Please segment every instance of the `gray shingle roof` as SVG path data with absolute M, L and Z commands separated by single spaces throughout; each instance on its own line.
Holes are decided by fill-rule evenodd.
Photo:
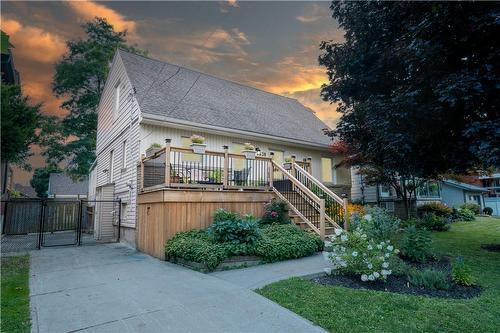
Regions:
M 454 181 L 455 180 L 445 179 L 447 180 L 443 180 L 443 183 L 447 184 L 447 185 L 455 187 L 463 190 L 477 192 L 487 192 L 488 190 L 484 188 L 479 187 L 474 185 L 460 182 Z
M 49 181 L 48 194 L 63 195 L 86 195 L 88 192 L 88 180 L 81 181 L 75 182 L 69 177 L 62 173 L 51 173 L 49 177 Z
M 306 141 L 314 144 L 329 145 L 330 139 L 321 131 L 328 127 L 310 110 L 294 99 L 270 93 L 192 70 L 142 56 L 119 50 L 129 78 L 136 91 L 136 96 L 142 112 L 149 114 L 202 124 L 268 135 L 294 140 Z

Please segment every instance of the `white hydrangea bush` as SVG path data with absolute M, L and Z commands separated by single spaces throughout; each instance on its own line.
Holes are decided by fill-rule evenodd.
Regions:
M 346 232 L 342 229 L 336 229 L 335 234 L 331 236 L 332 251 L 329 255 L 329 258 L 332 263 L 332 273 L 346 271 L 359 274 L 362 281 L 386 280 L 388 276 L 392 274 L 390 267 L 391 259 L 399 253 L 399 250 L 394 247 L 389 240 L 380 242 L 376 242 L 368 237 L 360 228 L 350 233 Z

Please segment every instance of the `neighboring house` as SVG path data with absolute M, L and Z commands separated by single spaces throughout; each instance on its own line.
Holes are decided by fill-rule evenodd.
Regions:
M 189 148 L 190 142 L 189 137 L 193 134 L 203 135 L 206 139 L 207 150 L 222 152 L 227 145 L 230 153 L 242 153 L 243 143 L 250 142 L 258 148 L 260 156 L 269 156 L 282 165 L 286 156 L 295 155 L 299 162 L 309 157 L 313 175 L 339 192 L 350 193 L 350 173 L 348 169 L 337 166 L 341 157 L 334 157 L 329 149 L 330 140 L 322 131 L 327 127 L 313 112 L 294 99 L 267 92 L 179 66 L 118 50 L 115 54 L 98 109 L 97 158 L 91 170 L 89 196 L 98 200 L 113 198 L 121 200 L 121 238 L 134 244 L 137 215 L 138 177 L 138 164 L 148 148 L 155 142 L 165 147 L 165 140 L 170 138 L 172 147 Z M 203 161 L 192 154 L 182 153 L 182 158 L 197 163 Z M 245 170 L 237 172 L 234 165 L 231 177 L 242 177 Z M 156 163 L 165 170 L 164 159 Z M 262 175 L 268 174 L 264 169 Z
M 23 198 L 37 198 L 37 194 L 35 190 L 30 186 L 23 185 L 18 183 L 16 183 L 15 185 L 14 183 L 13 190 L 15 191 Z
M 48 188 L 47 192 L 48 198 L 73 199 L 83 199 L 87 198 L 89 185 L 88 180 L 80 181 L 74 181 L 69 177 L 62 173 L 51 173 L 49 176 L 49 181 Z
M 458 207 L 466 203 L 474 203 L 479 205 L 482 211 L 485 206 L 484 198 L 484 194 L 488 192 L 486 189 L 470 184 L 448 179 L 441 181 L 441 190 L 442 202 L 450 207 Z
M 487 190 L 487 192 L 484 197 L 485 207 L 489 207 L 493 209 L 493 215 L 500 216 L 500 173 L 496 172 L 488 176 L 484 176 L 478 177 L 482 183 L 482 187 Z

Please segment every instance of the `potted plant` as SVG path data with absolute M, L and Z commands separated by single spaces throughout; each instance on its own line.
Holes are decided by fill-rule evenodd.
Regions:
M 150 146 L 146 151 L 146 157 L 148 157 L 152 156 L 158 152 L 162 147 L 161 145 L 157 143 L 154 143 L 150 145 Z
M 205 139 L 203 136 L 195 134 L 194 134 L 190 137 L 191 143 L 191 145 L 190 146 L 194 153 L 199 154 L 204 154 L 206 149 Z
M 244 149 L 242 150 L 242 154 L 245 155 L 246 159 L 255 159 L 256 153 L 256 151 L 255 146 L 250 143 L 244 143 Z
M 291 170 L 292 166 L 292 158 L 291 156 L 287 156 L 284 158 L 285 164 L 284 162 L 283 167 L 287 170 Z
M 171 168 L 170 171 L 170 183 L 175 184 L 181 183 L 181 177 L 177 174 L 175 170 Z

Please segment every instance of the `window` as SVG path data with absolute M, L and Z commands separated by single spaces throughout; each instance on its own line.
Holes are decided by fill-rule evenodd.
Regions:
M 114 175 L 113 171 L 114 165 L 114 151 L 112 150 L 110 151 L 109 164 L 109 172 L 108 170 L 109 177 L 108 179 L 109 183 L 112 183 L 114 179 Z
M 182 157 L 181 157 L 183 161 L 196 162 L 201 162 L 202 160 L 202 155 L 197 154 L 193 153 L 182 153 Z M 185 136 L 181 137 L 181 146 L 184 148 L 190 148 L 191 142 L 191 141 L 190 137 L 183 137 Z
M 126 139 L 122 144 L 122 164 L 121 168 L 124 169 L 126 169 L 127 165 L 127 154 L 126 143 Z
M 124 222 L 126 220 L 128 212 L 128 206 L 126 202 L 122 202 L 121 205 L 121 212 L 120 210 L 121 215 L 120 216 L 121 222 Z
M 380 193 L 380 197 L 384 198 L 391 197 L 391 189 L 389 185 L 380 185 L 379 187 Z
M 115 87 L 115 112 L 117 115 L 119 111 L 120 97 L 120 82 L 119 80 Z
M 417 196 L 420 197 L 440 197 L 440 193 L 439 184 L 435 181 L 426 181 L 422 185 L 421 184 L 417 190 Z
M 332 159 L 330 158 L 321 158 L 322 176 L 322 181 L 325 182 L 333 182 L 333 174 Z
M 395 210 L 395 205 L 393 201 L 389 201 L 385 202 L 382 202 L 380 205 L 381 207 L 386 209 L 389 212 L 394 212 Z

